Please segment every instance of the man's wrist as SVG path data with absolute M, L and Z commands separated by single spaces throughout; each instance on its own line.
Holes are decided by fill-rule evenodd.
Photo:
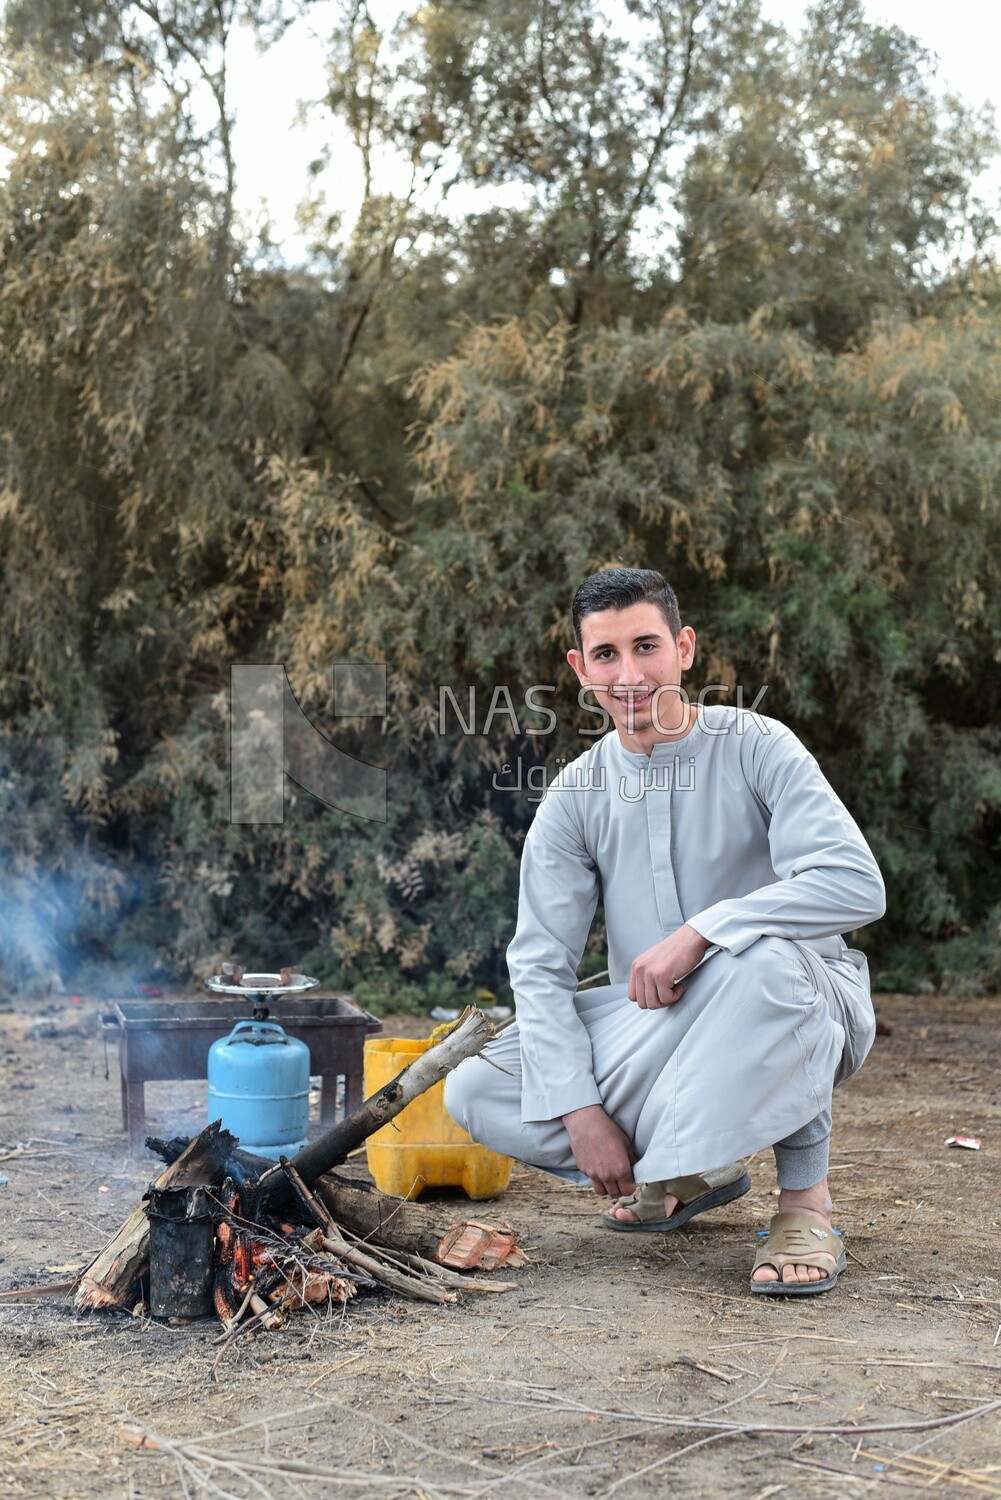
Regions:
M 692 938 L 696 939 L 701 947 L 701 957 L 712 945 L 711 941 L 707 938 L 688 922 L 683 924 L 681 931 L 691 934 Z
M 595 1127 L 608 1118 L 607 1113 L 599 1102 L 570 1111 L 561 1117 L 572 1147 L 575 1140 L 584 1138 L 584 1134 L 591 1128 Z
M 592 1118 L 606 1114 L 601 1103 L 594 1103 L 569 1111 L 561 1117 L 562 1122 L 568 1131 L 577 1123 L 586 1123 L 587 1118 Z

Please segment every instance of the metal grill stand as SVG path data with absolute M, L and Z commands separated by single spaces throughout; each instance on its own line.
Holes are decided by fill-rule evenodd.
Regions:
M 321 1076 L 320 1123 L 327 1129 L 338 1120 L 338 1091 L 342 1085 L 344 1114 L 352 1112 L 363 1100 L 363 1047 L 366 1036 L 382 1031 L 382 1024 L 345 995 L 305 996 L 304 991 L 317 987 L 318 981 L 297 975 L 285 986 L 278 974 L 247 974 L 237 986 L 226 976 L 214 976 L 207 984 L 221 998 L 184 1001 L 120 1001 L 99 1018 L 103 1033 L 118 1040 L 123 1126 L 128 1133 L 130 1155 L 139 1155 L 144 1147 L 146 1131 L 144 1086 L 146 1082 L 206 1079 L 209 1049 L 214 1041 L 228 1035 L 237 1021 L 248 1019 L 248 1001 L 256 1018 L 275 1020 L 291 1036 L 301 1039 L 309 1047 L 312 1072 Z

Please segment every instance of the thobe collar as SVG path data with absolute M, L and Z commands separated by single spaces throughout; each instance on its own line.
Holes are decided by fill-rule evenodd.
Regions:
M 641 771 L 650 768 L 673 764 L 675 757 L 683 761 L 697 755 L 708 739 L 703 723 L 703 715 L 716 705 L 711 705 L 705 710 L 700 710 L 694 724 L 684 736 L 655 744 L 650 753 L 631 751 L 624 746 L 616 730 L 611 730 L 609 738 L 613 739 L 614 753 L 629 766 Z

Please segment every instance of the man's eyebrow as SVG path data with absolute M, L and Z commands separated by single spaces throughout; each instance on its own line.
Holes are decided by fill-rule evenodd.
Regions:
M 636 645 L 648 641 L 660 642 L 663 638 L 658 632 L 645 632 L 633 638 L 632 644 Z M 591 656 L 605 650 L 616 648 L 616 643 L 612 642 L 596 644 L 589 648 L 586 655 Z

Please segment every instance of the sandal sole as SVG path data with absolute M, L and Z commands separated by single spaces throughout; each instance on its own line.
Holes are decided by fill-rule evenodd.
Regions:
M 788 1297 L 818 1295 L 831 1290 L 835 1287 L 840 1276 L 847 1268 L 847 1254 L 842 1250 L 835 1271 L 828 1277 L 816 1282 L 799 1283 L 761 1282 L 749 1281 L 749 1288 L 753 1295 L 775 1297 Z
M 602 1214 L 603 1225 L 617 1232 L 634 1233 L 666 1233 L 682 1227 L 698 1214 L 729 1202 L 747 1193 L 752 1186 L 750 1174 L 745 1172 L 740 1178 L 702 1195 L 681 1207 L 668 1219 L 649 1221 L 624 1221 L 607 1212 Z

